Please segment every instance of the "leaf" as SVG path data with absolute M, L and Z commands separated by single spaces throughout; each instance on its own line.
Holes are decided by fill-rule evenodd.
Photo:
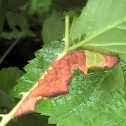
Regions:
M 95 1 L 89 0 L 85 8 L 83 8 L 83 10 L 81 14 L 76 23 L 76 25 L 73 30 L 72 38 L 75 39 L 78 37 L 80 38 L 84 31 L 86 33 L 86 37 L 88 37 L 92 35 L 97 34 L 103 30 L 104 32 L 107 31 L 111 30 L 112 28 L 116 28 L 117 25 L 120 25 L 125 22 L 126 18 L 125 11 L 125 1 L 123 0 L 117 1 L 119 0 L 111 0 L 107 1 L 93 0 Z M 115 9 L 116 7 L 119 11 L 118 12 L 117 9 L 115 13 Z M 104 12 L 104 17 L 103 15 Z M 100 11 L 101 10 L 103 11 Z
M 61 15 L 61 12 L 55 12 L 57 11 L 53 12 L 51 16 L 45 21 L 42 32 L 43 37 L 44 41 L 46 44 L 54 40 L 55 40 L 59 39 L 60 35 L 64 33 L 65 31 L 64 27 L 64 23 L 63 19 L 64 21 L 64 16 Z
M 114 85 L 111 91 L 116 91 L 118 89 L 123 89 L 124 87 L 125 81 L 123 72 L 121 67 L 119 63 L 115 66 L 114 70 L 115 70 L 114 74 L 115 72 L 115 75 L 113 79 L 113 83 Z
M 21 5 L 22 6 L 30 1 L 31 0 L 8 0 L 8 8 L 14 10 L 18 9 Z
M 25 92 L 27 92 L 33 90 L 34 85 L 38 84 L 38 81 L 44 72 L 48 69 L 51 64 L 52 60 L 53 62 L 55 58 L 56 60 L 56 56 L 55 53 L 62 52 L 64 45 L 65 44 L 60 42 L 60 46 L 61 47 L 57 48 L 59 45 L 59 41 L 54 41 L 53 43 L 49 45 L 45 45 L 43 49 L 40 50 L 35 53 L 36 57 L 35 59 L 30 61 L 30 64 L 25 67 L 25 69 L 27 72 L 27 74 L 26 74 L 18 80 L 19 84 L 15 86 L 11 92 L 12 95 L 16 97 L 21 98 L 21 97 L 20 93 Z
M 125 96 L 126 96 L 125 92 L 114 92 L 110 93 L 111 88 L 114 83 L 112 80 L 114 78 L 115 74 L 114 68 L 113 70 L 105 70 L 93 69 L 91 70 L 90 70 L 88 75 L 88 79 L 85 80 L 84 77 L 83 73 L 79 71 L 80 70 L 75 71 L 72 83 L 70 86 L 70 95 L 60 96 L 56 98 L 45 100 L 38 105 L 37 108 L 37 112 L 41 113 L 43 115 L 48 115 L 50 116 L 49 121 L 49 123 L 54 124 L 68 126 L 76 125 L 85 126 L 83 125 L 90 126 L 96 126 L 94 125 L 101 126 L 111 126 L 116 124 L 121 125 L 119 124 L 125 125 L 126 116 L 125 111 L 126 113 L 126 101 Z
M 85 81 L 84 76 L 80 71 L 76 71 L 74 75 L 72 84 L 70 88 L 70 95 L 62 96 L 52 99 L 48 100 L 44 100 L 41 104 L 38 105 L 37 112 L 39 112 L 42 114 L 51 116 L 50 117 L 50 123 L 57 123 L 57 125 L 62 125 L 66 126 L 75 125 L 106 125 L 125 125 L 125 110 L 126 106 L 125 101 L 125 91 L 115 92 L 110 93 L 110 92 L 113 87 L 113 79 L 115 76 L 115 71 L 114 69 L 108 70 L 104 70 L 92 69 L 89 73 L 89 78 Z M 24 91 L 30 91 L 36 86 L 38 81 L 42 76 L 41 76 L 49 67 L 56 57 L 55 55 L 54 57 L 54 52 L 56 53 L 62 51 L 57 49 L 59 46 L 61 50 L 64 45 L 60 42 L 55 42 L 47 46 L 45 46 L 44 50 L 39 51 L 36 53 L 36 57 L 34 60 L 30 61 L 30 63 L 25 69 L 28 73 L 23 76 L 19 81 L 19 84 L 13 89 L 12 94 L 17 97 L 21 97 L 18 94 Z M 120 67 L 119 69 L 115 69 L 117 70 L 121 73 Z M 123 68 L 123 72 L 125 77 L 125 71 Z M 118 82 L 119 84 L 119 81 L 115 81 Z
M 10 67 L 8 68 L 3 68 L 0 72 L 0 90 L 4 91 L 6 94 L 9 94 L 9 92 L 12 88 L 14 86 L 18 83 L 16 82 L 18 78 L 22 76 L 24 73 L 24 72 L 20 70 L 16 67 Z
M 125 72 L 126 70 L 126 63 L 123 61 L 120 62 L 123 72 L 124 70 Z M 126 77 L 126 73 L 124 72 L 124 76 Z
M 19 77 L 22 76 L 24 73 L 22 70 L 20 70 L 17 68 L 15 67 L 4 68 L 0 71 L 0 82 L 2 83 L 0 84 L 1 86 L 0 86 L 0 89 L 2 89 L 4 92 L 6 92 L 6 94 L 2 92 L 2 91 L 0 90 L 0 110 L 2 109 L 2 110 L 4 110 L 4 111 L 0 111 L 0 113 L 5 113 L 6 112 L 7 113 L 7 110 L 10 111 L 14 107 L 14 103 L 16 99 L 13 99 L 11 96 L 7 95 L 6 94 L 9 94 L 9 91 L 12 89 L 13 86 L 15 86 L 17 84 L 16 81 Z M 32 113 L 33 114 L 26 115 L 16 120 L 10 121 L 9 124 L 7 126 L 14 126 L 15 125 L 21 126 L 24 125 L 24 126 L 29 126 L 29 125 L 39 125 L 42 124 L 46 126 L 52 126 L 52 125 L 49 125 L 47 124 L 47 119 L 48 119 L 47 117 L 41 116 L 40 115 L 35 113 L 34 114 Z M 5 109 L 7 109 L 5 112 Z M 26 121 L 27 120 L 27 121 Z M 25 122 L 25 123 L 24 123 Z
M 126 53 L 121 54 L 123 53 L 119 54 L 119 56 L 122 60 L 126 61 Z
M 0 0 L 0 37 L 3 29 L 3 27 L 5 18 L 7 10 L 8 0 Z
M 75 9 L 75 10 L 79 9 L 85 5 L 87 1 L 87 0 L 82 1 L 84 0 L 76 0 L 78 1 L 72 0 L 67 1 L 69 0 L 59 0 L 61 1 L 57 0 L 52 0 L 52 6 L 58 10 L 64 11 L 62 10 L 68 10 Z
M 24 74 L 24 72 L 15 67 L 11 67 L 7 68 L 3 68 L 0 72 L 0 108 L 5 109 L 7 109 L 9 112 L 14 106 L 14 100 L 9 94 L 10 91 L 13 87 L 14 86 L 17 84 L 16 80 Z
M 117 101 L 116 97 L 121 98 L 119 99 L 123 98 L 123 92 L 119 94 L 115 92 L 111 93 L 110 92 L 113 87 L 113 81 L 111 81 L 115 75 L 115 71 L 114 69 L 110 70 L 104 70 L 92 69 L 94 70 L 90 70 L 88 75 L 88 79 L 84 80 L 84 75 L 79 71 L 77 71 L 74 75 L 73 79 L 72 84 L 70 87 L 70 95 L 62 96 L 48 100 L 45 100 L 40 103 L 37 107 L 37 112 L 38 112 L 44 115 L 48 115 L 51 116 L 49 122 L 55 124 L 67 126 L 67 125 L 71 125 L 78 124 L 81 122 L 81 126 L 87 123 L 90 124 L 93 119 L 97 117 L 99 110 L 102 111 L 102 105 L 103 107 L 103 113 L 107 111 L 105 109 L 107 104 L 108 108 L 110 103 L 111 104 L 113 105 L 117 103 L 113 101 L 115 100 Z M 11 93 L 14 96 L 19 97 L 19 93 L 27 91 L 35 84 L 40 77 L 43 71 L 47 69 L 51 63 L 55 58 L 54 53 L 59 52 L 61 51 L 61 47 L 59 51 L 57 47 L 57 46 L 62 47 L 64 45 L 60 42 L 56 42 L 56 41 L 49 45 L 45 45 L 44 48 L 36 52 L 36 58 L 30 61 L 30 64 L 25 67 L 25 69 L 28 73 L 23 76 L 18 82 L 19 82 L 19 84 L 15 86 Z M 92 116 L 92 111 L 96 111 L 93 114 Z M 108 114 L 105 118 L 107 119 Z M 91 123 L 95 123 L 95 120 L 94 122 Z M 49 58 L 52 57 L 52 59 Z M 105 98 L 107 97 L 108 99 Z M 86 114 L 89 113 L 88 115 Z
M 0 89 L 0 109 L 6 109 L 11 110 L 14 105 L 14 99 L 12 97 L 5 95 Z
M 26 10 L 24 11 L 31 15 L 35 15 L 37 17 L 42 19 L 43 20 L 49 16 L 49 11 L 51 3 L 52 0 L 45 0 L 39 1 L 41 0 L 35 0 L 33 1 L 31 0 L 28 4 L 23 7 L 23 10 Z
M 36 52 L 35 53 L 36 58 L 28 62 L 30 63 L 26 66 L 25 66 L 24 70 L 28 72 L 27 73 L 21 77 L 18 81 L 18 83 L 13 89 L 11 92 L 11 94 L 15 97 L 21 98 L 21 95 L 18 95 L 22 92 L 26 92 L 30 90 L 37 82 L 38 84 L 38 81 L 40 78 L 50 66 L 52 62 L 56 59 L 57 55 L 55 54 L 58 53 L 62 52 L 64 47 L 64 43 L 63 43 L 60 41 L 54 41 L 47 45 L 44 45 L 44 47 Z
M 82 47 L 83 47 L 87 49 L 92 49 L 98 51 L 104 51 L 105 53 L 112 52 L 119 55 L 123 53 L 123 54 L 126 53 L 126 40 L 125 33 L 126 21 L 125 4 L 126 4 L 124 0 L 119 0 L 121 1 L 115 0 L 111 0 L 107 1 L 103 0 L 104 1 L 98 0 L 89 0 L 87 3 L 86 7 L 84 8 L 81 14 L 77 19 L 71 34 L 72 34 L 72 40 L 74 40 L 78 38 L 81 39 L 81 36 L 85 34 L 86 34 L 85 39 L 83 40 L 75 46 Z M 115 9 L 116 7 L 116 11 Z
M 8 12 L 7 13 L 7 19 L 9 26 L 12 31 L 10 32 L 4 32 L 2 33 L 2 37 L 4 37 L 8 39 L 17 38 L 29 36 L 35 36 L 35 34 L 31 31 L 29 27 L 30 27 L 28 23 L 27 19 L 24 15 L 23 13 L 18 14 L 10 11 Z
M 16 125 L 21 126 L 23 125 L 24 126 L 56 126 L 52 124 L 48 124 L 48 118 L 46 117 L 40 116 L 39 114 L 35 113 L 30 113 L 30 114 L 22 116 L 22 117 L 17 120 L 14 120 L 10 121 L 8 125 L 6 126 L 18 126 Z
M 52 63 L 51 66 L 52 68 L 47 70 L 47 74 L 44 75 L 44 78 L 39 80 L 37 85 L 28 95 L 27 93 L 23 95 L 26 97 L 12 118 L 15 118 L 23 114 L 31 112 L 36 112 L 35 107 L 36 109 L 36 104 L 37 104 L 41 101 L 50 98 L 55 97 L 66 94 L 69 94 L 69 86 L 72 80 L 72 76 L 74 72 L 74 70 L 79 69 L 83 72 L 86 78 L 87 78 L 88 69 L 94 67 L 103 68 L 105 67 L 110 69 L 116 65 L 118 61 L 118 57 L 113 57 L 109 55 L 102 56 L 104 55 L 96 53 L 81 50 L 80 51 L 76 51 L 66 55 L 62 58 Z M 94 57 L 94 61 L 92 61 L 93 63 L 90 62 L 89 58 L 92 58 L 90 57 Z M 81 56 L 81 60 L 80 58 Z M 123 79 L 123 76 L 122 77 Z
M 96 47 L 96 49 L 101 51 L 106 50 L 109 52 L 122 53 L 126 53 L 126 39 L 125 34 L 126 36 L 125 30 L 115 29 L 111 30 L 110 30 L 99 36 L 84 44 L 85 47 L 89 47 L 95 49 Z

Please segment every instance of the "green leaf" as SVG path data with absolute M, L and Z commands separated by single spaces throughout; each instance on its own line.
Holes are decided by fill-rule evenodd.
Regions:
M 79 70 L 75 71 L 73 78 L 73 80 L 70 86 L 70 95 L 60 96 L 59 97 L 46 100 L 42 101 L 37 107 L 37 112 L 43 114 L 41 115 L 45 115 L 50 116 L 49 121 L 49 123 L 54 124 L 68 126 L 78 125 L 82 126 L 86 125 L 87 126 L 93 126 L 95 125 L 100 126 L 113 125 L 118 124 L 116 123 L 125 125 L 126 115 L 125 113 L 126 109 L 125 96 L 125 92 L 121 91 L 115 92 L 111 92 L 112 89 L 115 90 L 115 86 L 117 90 L 123 87 L 124 83 L 121 82 L 117 80 L 113 81 L 113 78 L 117 78 L 121 79 L 122 75 L 120 77 L 116 77 L 114 73 L 118 72 L 122 74 L 121 67 L 117 66 L 116 68 L 108 70 L 104 69 L 95 69 L 89 70 L 88 77 L 88 79 L 85 79 L 84 74 L 80 71 Z M 44 48 L 39 50 L 35 54 L 36 58 L 30 61 L 28 65 L 25 68 L 26 74 L 18 80 L 18 85 L 15 86 L 11 92 L 12 95 L 16 97 L 20 97 L 19 94 L 26 91 L 30 90 L 38 81 L 42 75 L 56 58 L 56 57 L 55 53 L 59 53 L 63 51 L 64 45 L 61 41 L 55 41 L 48 45 L 44 45 Z M 125 76 L 125 74 L 126 67 L 124 64 L 123 66 L 123 72 Z M 116 113 L 118 112 L 119 114 Z
M 37 107 L 37 112 L 41 114 L 50 116 L 49 123 L 60 125 L 69 126 L 77 125 L 84 126 L 99 126 L 126 125 L 126 95 L 125 91 L 119 90 L 123 88 L 126 78 L 126 63 L 122 64 L 121 62 L 121 67 L 119 63 L 114 69 L 107 70 L 105 69 L 90 69 L 88 75 L 88 79 L 85 79 L 84 74 L 78 70 L 75 71 L 72 82 L 70 86 L 70 95 L 61 96 L 54 98 L 42 101 Z M 107 31 L 112 35 L 119 34 L 123 31 L 121 27 L 117 27 L 121 21 L 123 22 L 120 17 L 116 16 L 120 20 L 116 20 L 115 15 L 118 15 L 118 12 L 114 14 L 113 20 L 110 20 L 112 16 L 110 12 L 110 14 L 106 23 L 108 23 L 106 26 L 104 21 L 103 26 L 99 23 L 100 19 L 96 16 L 100 16 L 95 13 L 100 13 L 102 18 L 103 13 L 99 7 L 103 8 L 104 11 L 110 11 L 105 7 L 109 7 L 112 12 L 114 12 L 111 10 L 116 7 L 114 5 L 117 0 L 113 1 L 112 0 L 108 1 L 103 1 L 107 3 L 114 2 L 109 6 L 105 6 L 104 10 L 102 1 L 94 0 L 96 2 L 89 0 L 85 10 L 88 9 L 89 14 L 87 14 L 86 20 L 83 20 L 84 16 L 79 16 L 78 20 L 84 21 L 78 24 L 79 29 L 74 30 L 78 26 L 75 22 L 72 35 L 73 39 L 83 35 L 82 31 L 83 27 L 82 23 L 85 23 L 84 28 L 86 34 L 85 39 L 78 43 L 70 47 L 71 51 L 78 48 L 78 47 L 82 47 L 87 48 L 84 45 L 88 44 L 88 42 L 92 42 L 88 47 L 93 47 L 94 44 L 99 44 L 100 40 L 96 43 L 93 43 L 93 39 L 95 39 L 99 36 L 106 36 L 107 42 L 103 41 L 102 46 L 106 47 L 105 50 L 108 51 L 108 50 L 122 55 L 123 59 L 125 59 L 125 56 L 123 56 L 125 53 L 124 43 L 125 38 L 121 36 L 121 39 L 117 39 L 118 36 L 115 37 L 117 40 L 116 42 L 113 36 L 112 39 L 110 37 L 110 44 L 108 41 L 109 37 Z M 38 81 L 56 58 L 55 53 L 59 53 L 63 51 L 64 45 L 61 41 L 55 41 L 45 46 L 40 50 L 35 53 L 36 58 L 28 62 L 30 63 L 24 68 L 27 73 L 18 80 L 18 84 L 15 86 L 11 92 L 12 95 L 19 98 L 19 94 L 22 92 L 30 91 L 34 86 L 38 84 Z M 73 34 L 75 32 L 79 32 L 79 36 L 76 36 L 76 34 Z M 117 44 L 118 40 L 121 40 L 121 45 Z M 108 45 L 115 46 L 112 48 Z M 98 2 L 100 2 L 101 6 L 99 6 Z M 120 91 L 112 91 L 117 89 Z M 96 26 L 95 21 L 98 21 Z M 95 11 L 99 9 L 101 11 Z M 105 13 L 105 16 L 109 13 Z M 87 28 L 88 25 L 91 28 Z M 51 38 L 50 36 L 46 36 L 47 37 Z M 115 45 L 119 47 L 118 49 Z M 88 22 L 87 25 L 85 22 Z M 125 28 L 125 25 L 122 27 Z M 118 6 L 120 7 L 120 3 Z M 113 8 L 110 7 L 113 6 Z M 82 17 L 82 19 L 79 18 Z M 91 27 L 94 26 L 94 28 Z M 105 24 L 105 29 L 104 27 Z M 69 51 L 69 47 L 68 50 Z
M 111 126 L 116 124 L 120 125 L 120 124 L 124 125 L 126 124 L 125 119 L 126 121 L 126 98 L 125 100 L 126 95 L 124 91 L 118 92 L 112 92 L 110 93 L 113 83 L 114 85 L 113 79 L 115 76 L 115 70 L 106 70 L 92 69 L 94 70 L 90 70 L 88 75 L 88 79 L 85 80 L 84 77 L 83 73 L 78 70 L 74 73 L 72 84 L 70 86 L 70 95 L 62 96 L 44 101 L 40 103 L 37 107 L 37 111 L 43 115 L 48 115 L 50 116 L 49 123 L 53 124 L 55 123 L 60 126 L 60 125 L 69 126 L 76 125 L 85 126 Z
M 123 71 L 126 71 L 126 63 L 123 61 L 120 62 L 122 67 Z M 124 72 L 124 77 L 126 77 L 126 72 Z
M 126 53 L 126 36 L 125 38 L 126 34 L 126 30 L 119 29 L 115 28 L 115 29 L 110 30 L 106 32 L 103 33 L 105 34 L 102 34 L 99 36 L 85 43 L 83 46 L 92 48 L 94 49 L 103 51 L 103 50 L 107 51 L 106 50 L 109 52 L 122 53 Z
M 48 123 L 48 118 L 43 116 L 38 115 L 40 114 L 34 113 L 30 113 L 30 114 L 22 116 L 23 117 L 18 118 L 18 120 L 14 120 L 10 121 L 8 125 L 6 126 L 56 126 L 52 124 L 53 125 L 49 124 Z
M 57 11 L 53 12 L 51 16 L 45 21 L 42 32 L 43 37 L 44 41 L 46 44 L 54 40 L 55 40 L 59 39 L 60 35 L 64 33 L 65 31 L 64 26 L 65 28 L 64 23 L 64 16 L 60 14 L 62 13 L 60 12 L 55 12 Z
M 7 10 L 8 5 L 7 7 L 8 4 L 8 0 L 0 0 L 0 37 L 3 29 L 3 27 L 5 18 Z
M 75 10 L 79 9 L 78 10 L 84 6 L 86 4 L 87 0 L 75 0 L 77 1 L 73 0 L 52 0 L 52 6 L 58 10 L 62 11 L 66 10 L 77 9 Z
M 37 82 L 38 84 L 38 81 L 40 78 L 46 71 L 50 66 L 52 62 L 56 59 L 57 55 L 55 54 L 62 52 L 64 47 L 64 43 L 60 41 L 54 41 L 47 45 L 44 45 L 44 47 L 36 52 L 35 53 L 36 58 L 30 61 L 29 62 L 29 63 L 24 69 L 27 73 L 21 77 L 18 81 L 18 83 L 11 91 L 11 95 L 20 98 L 18 97 L 22 98 L 21 97 L 20 93 L 22 92 L 26 92 L 30 90 Z
M 8 8 L 14 10 L 18 9 L 21 5 L 22 6 L 30 1 L 31 0 L 8 0 Z
M 6 94 L 9 94 L 9 92 L 13 87 L 14 86 L 17 84 L 17 79 L 23 75 L 24 73 L 24 72 L 15 67 L 11 67 L 7 68 L 3 68 L 0 72 L 0 90 L 4 91 Z
M 22 76 L 24 73 L 24 72 L 15 67 L 10 67 L 8 68 L 3 68 L 0 72 L 0 108 L 9 110 L 10 111 L 14 106 L 14 100 L 9 94 L 10 90 L 18 83 L 16 82 L 18 78 Z
M 48 17 L 49 16 L 48 12 L 49 14 L 49 11 L 51 3 L 52 0 L 31 0 L 28 4 L 23 7 L 23 10 L 26 10 L 24 11 L 31 15 L 34 15 L 39 18 L 44 19 Z
M 121 1 L 115 0 L 104 1 L 98 0 L 88 0 L 86 7 L 84 8 L 81 14 L 77 19 L 71 34 L 72 34 L 72 40 L 79 38 L 80 41 L 82 35 L 86 34 L 85 39 L 78 43 L 78 45 L 75 45 L 77 49 L 77 47 L 83 47 L 89 49 L 93 49 L 99 51 L 103 51 L 107 53 L 109 52 L 113 52 L 116 54 L 120 55 L 126 53 L 126 29 L 126 21 L 125 4 L 126 4 L 124 0 L 119 0 Z M 125 60 L 126 62 L 126 57 Z
M 91 1 L 93 0 L 88 0 L 86 7 L 83 10 L 81 14 L 76 23 L 76 25 L 73 30 L 72 38 L 75 39 L 78 37 L 80 38 L 81 36 L 84 32 L 86 33 L 86 37 L 88 37 L 95 34 L 99 34 L 97 33 L 103 31 L 107 31 L 117 26 L 118 25 L 120 25 L 125 22 L 126 18 L 125 9 L 125 1 L 123 0 L 117 1 L 119 0 L 114 0 L 105 1 L 97 0 Z M 104 16 L 103 14 L 104 12 Z
M 115 73 L 113 79 L 113 85 L 114 83 L 112 90 L 110 91 L 116 91 L 118 89 L 122 89 L 123 90 L 125 82 L 124 75 L 121 67 L 119 63 L 114 67 L 114 71 L 115 69 L 114 73 Z
M 6 109 L 11 110 L 14 105 L 14 99 L 12 97 L 5 95 L 0 89 L 0 109 Z
M 8 12 L 7 13 L 7 19 L 9 26 L 11 30 L 10 32 L 4 32 L 2 33 L 2 37 L 4 37 L 8 39 L 17 38 L 19 38 L 29 36 L 36 36 L 30 29 L 30 25 L 28 23 L 27 19 L 23 13 L 18 14 L 10 11 Z
M 119 54 L 120 58 L 125 61 L 126 61 L 126 53 L 122 53 L 124 54 Z

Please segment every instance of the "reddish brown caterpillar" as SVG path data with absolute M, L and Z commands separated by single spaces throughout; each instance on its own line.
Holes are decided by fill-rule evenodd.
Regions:
M 36 112 L 35 110 L 36 104 L 42 100 L 54 97 L 65 94 L 69 94 L 69 86 L 72 80 L 72 76 L 74 72 L 75 69 L 79 69 L 84 73 L 86 78 L 87 78 L 88 69 L 91 68 L 95 67 L 102 68 L 106 67 L 107 68 L 111 68 L 115 66 L 119 59 L 119 57 L 117 56 L 105 55 L 105 56 L 99 53 L 96 53 L 88 51 L 76 51 L 65 56 L 59 60 L 52 63 L 51 65 L 53 69 L 47 71 L 47 73 L 44 77 L 44 79 L 40 79 L 38 82 L 38 86 L 34 88 L 23 102 L 18 109 L 12 118 L 12 119 L 17 117 L 23 114 L 31 112 Z

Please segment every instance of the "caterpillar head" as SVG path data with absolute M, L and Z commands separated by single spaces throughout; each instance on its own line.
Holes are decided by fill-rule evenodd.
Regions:
M 119 57 L 117 56 L 112 56 L 109 54 L 110 55 L 105 55 L 106 64 L 106 68 L 110 69 L 111 68 L 112 68 L 118 63 L 119 59 Z

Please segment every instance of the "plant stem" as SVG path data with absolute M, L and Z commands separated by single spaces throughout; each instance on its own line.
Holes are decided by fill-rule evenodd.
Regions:
M 1 116 L 3 117 L 0 123 L 0 126 L 5 126 L 11 119 L 11 118 L 15 113 L 24 100 L 26 97 L 23 97 L 20 101 L 12 110 L 9 114 L 5 115 L 0 115 Z
M 70 38 L 69 33 L 69 16 L 67 14 L 65 17 L 65 49 L 63 50 L 67 50 L 68 49 L 70 45 L 70 41 L 69 36 Z
M 20 38 L 19 38 L 14 41 L 14 42 L 7 50 L 1 58 L 0 61 L 0 65 L 6 57 L 11 51 L 18 42 L 19 42 Z

